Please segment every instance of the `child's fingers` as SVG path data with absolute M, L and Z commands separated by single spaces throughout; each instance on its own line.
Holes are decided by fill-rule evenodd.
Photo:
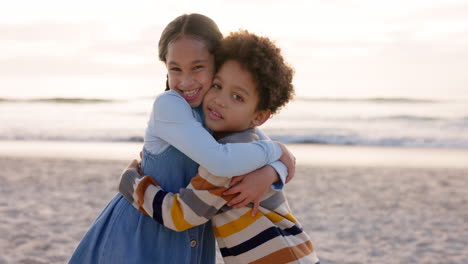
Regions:
M 286 183 L 290 182 L 294 177 L 294 174 L 288 174 L 286 181 Z
M 140 162 L 139 160 L 137 169 L 140 175 L 143 176 L 144 176 L 143 169 L 142 171 L 141 164 L 141 160 Z
M 251 216 L 254 217 L 256 216 L 259 206 L 259 201 L 258 199 L 254 201 L 254 205 L 252 209 Z
M 240 193 L 240 189 L 239 185 L 238 185 L 231 187 L 225 191 L 224 190 L 223 195 L 230 195 L 238 193 Z
M 235 185 L 239 182 L 240 182 L 240 178 L 238 177 L 233 177 L 230 182 L 229 185 L 229 187 L 231 187 Z
M 127 168 L 128 169 L 137 169 L 138 167 L 138 161 L 135 159 L 131 161 Z
M 286 182 L 287 183 L 294 177 L 295 173 L 295 167 L 292 168 L 290 173 L 288 173 L 288 176 Z
M 252 199 L 245 198 L 245 199 L 238 203 L 232 206 L 232 207 L 237 209 L 240 208 L 247 206 L 252 200 Z
M 245 175 L 240 175 L 242 176 L 236 176 L 232 178 L 229 184 L 229 187 L 231 187 L 242 181 L 245 177 Z
M 230 200 L 227 204 L 229 206 L 231 206 L 237 208 L 238 205 L 246 199 L 245 195 L 244 195 L 241 193 L 239 194 Z

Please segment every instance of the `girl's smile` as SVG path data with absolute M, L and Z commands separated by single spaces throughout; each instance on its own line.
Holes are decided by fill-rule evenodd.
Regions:
M 189 36 L 181 36 L 172 41 L 168 46 L 168 50 L 166 58 L 166 65 L 168 72 L 168 81 L 170 89 L 177 91 L 190 105 L 192 107 L 198 107 L 202 102 L 206 92 L 210 88 L 214 73 L 214 57 L 209 51 L 205 43 L 199 39 Z

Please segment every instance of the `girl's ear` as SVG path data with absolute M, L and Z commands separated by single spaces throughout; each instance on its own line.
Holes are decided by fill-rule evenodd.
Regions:
M 271 115 L 271 111 L 269 110 L 264 110 L 260 111 L 257 111 L 254 118 L 251 122 L 251 127 L 254 127 L 259 126 L 266 122 L 270 117 Z

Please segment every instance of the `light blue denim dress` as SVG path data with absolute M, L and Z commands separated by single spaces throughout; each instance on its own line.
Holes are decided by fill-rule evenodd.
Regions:
M 175 92 L 170 91 L 163 94 L 156 99 L 145 137 L 145 145 L 143 152 L 142 167 L 144 174 L 152 176 L 164 190 L 175 193 L 188 185 L 192 177 L 196 175 L 199 166 L 196 161 L 219 175 L 223 173 L 233 176 L 240 175 L 265 165 L 275 163 L 281 154 L 281 150 L 279 146 L 268 140 L 245 144 L 222 145 L 216 142 L 202 126 L 203 118 L 201 107 L 192 110 L 187 102 Z M 71 258 L 70 263 L 75 264 L 84 264 L 93 263 L 108 264 L 181 263 L 201 263 L 206 264 L 215 263 L 215 240 L 211 227 L 211 222 L 182 232 L 177 232 L 160 225 L 157 221 L 135 209 L 122 195 L 117 194 L 100 214 L 82 239 Z M 151 146 L 146 140 L 162 138 L 167 148 L 156 154 L 147 150 L 146 145 Z M 191 153 L 192 160 L 183 153 Z M 155 135 L 147 134 L 152 132 L 161 133 Z M 245 166 L 237 166 L 242 161 Z
M 69 263 L 127 263 L 215 263 L 215 241 L 210 222 L 182 232 L 176 232 L 161 225 L 150 217 L 143 214 L 132 206 L 122 195 L 118 194 L 107 206 L 94 223 L 80 243 Z M 193 176 L 197 173 L 198 165 L 178 150 L 171 146 L 161 154 L 155 155 L 144 150 L 142 162 L 142 167 L 145 175 L 150 175 L 166 190 L 172 192 L 178 192 L 180 188 L 187 186 Z

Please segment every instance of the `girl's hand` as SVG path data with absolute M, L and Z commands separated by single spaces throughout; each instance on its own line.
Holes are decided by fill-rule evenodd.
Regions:
M 282 151 L 282 156 L 280 157 L 280 161 L 287 167 L 288 171 L 288 176 L 286 180 L 286 184 L 287 183 L 294 177 L 295 173 L 296 159 L 292 153 L 280 142 L 276 141 L 277 144 L 281 147 Z
M 265 166 L 262 168 L 257 170 L 250 173 L 239 176 L 233 177 L 230 183 L 230 188 L 222 194 L 227 195 L 234 194 L 238 193 L 238 195 L 229 201 L 227 205 L 236 208 L 240 208 L 245 206 L 251 202 L 254 204 L 251 215 L 255 216 L 258 210 L 259 205 L 261 197 L 266 193 L 273 183 L 279 180 L 279 178 L 275 170 L 270 166 Z

